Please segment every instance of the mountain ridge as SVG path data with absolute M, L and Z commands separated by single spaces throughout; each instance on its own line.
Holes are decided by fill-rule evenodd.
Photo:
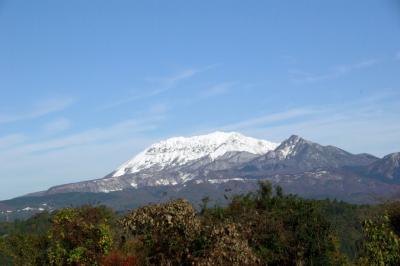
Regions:
M 149 186 L 183 185 L 190 181 L 204 182 L 204 180 L 222 179 L 227 180 L 231 177 L 237 180 L 251 176 L 259 178 L 263 177 L 271 177 L 278 174 L 296 174 L 317 169 L 338 169 L 348 167 L 350 171 L 367 166 L 381 159 L 372 155 L 366 154 L 353 154 L 331 145 L 324 146 L 305 139 L 297 135 L 293 135 L 279 144 L 263 140 L 251 138 L 235 132 L 215 132 L 210 134 L 190 137 L 176 137 L 161 141 L 152 145 L 103 178 L 57 186 L 51 188 L 44 193 L 49 194 L 72 192 L 106 192 L 119 191 L 130 188 Z
M 400 182 L 400 152 L 396 152 L 398 153 L 392 153 L 385 156 L 380 160 L 368 166 L 368 171 L 369 175 L 377 177 L 388 181 L 397 183 Z
M 246 137 L 237 133 L 222 133 L 224 141 L 205 141 L 209 146 L 204 150 L 204 142 L 190 147 L 182 147 L 189 138 L 175 138 L 173 143 L 180 139 L 180 144 L 176 147 L 170 144 L 167 150 L 161 145 L 152 145 L 141 153 L 142 154 L 157 146 L 164 154 L 162 160 L 144 161 L 146 166 L 138 171 L 132 171 L 125 169 L 122 175 L 114 176 L 121 167 L 102 178 L 52 187 L 45 191 L 27 195 L 23 198 L 0 202 L 0 212 L 12 211 L 22 213 L 28 211 L 50 208 L 55 209 L 69 203 L 80 202 L 78 194 L 82 194 L 82 204 L 89 199 L 98 200 L 109 206 L 123 206 L 117 200 L 131 206 L 156 200 L 165 201 L 164 192 L 173 197 L 189 197 L 195 204 L 210 193 L 222 203 L 226 200 L 223 196 L 229 191 L 237 193 L 246 193 L 257 188 L 257 182 L 265 179 L 283 187 L 287 192 L 311 198 L 334 198 L 359 203 L 370 203 L 389 198 L 400 198 L 400 180 L 399 175 L 400 153 L 394 153 L 381 158 L 365 153 L 353 154 L 331 145 L 324 146 L 294 135 L 278 144 Z M 199 154 L 190 154 L 189 159 L 177 160 L 174 156 L 199 150 Z M 32 197 L 36 197 L 35 202 L 42 202 L 46 207 L 39 204 L 32 206 Z M 126 202 L 127 198 L 134 202 Z M 163 143 L 172 143 L 165 140 Z M 132 164 L 133 168 L 139 165 Z M 101 194 L 110 194 L 102 197 Z M 216 134 L 221 136 L 221 131 Z M 213 157 L 208 155 L 214 153 Z M 66 195 L 71 195 L 71 199 Z
M 339 168 L 345 166 L 363 166 L 371 163 L 378 159 L 376 156 L 361 154 L 362 155 L 352 154 L 334 146 L 330 145 L 324 146 L 304 139 L 296 135 L 292 135 L 281 143 L 275 150 L 267 152 L 266 154 L 257 158 L 246 165 L 247 168 L 250 168 L 274 172 L 296 172 L 310 170 L 317 168 Z
M 278 144 L 264 140 L 247 137 L 239 133 L 233 132 L 227 133 L 218 131 L 210 134 L 188 137 L 176 137 L 161 141 L 152 145 L 116 169 L 111 177 L 118 177 L 127 174 L 131 174 L 153 167 L 159 167 L 160 171 L 168 167 L 177 166 L 208 156 L 213 160 L 223 155 L 228 152 L 239 151 L 247 152 L 255 154 L 263 154 L 270 150 L 275 149 Z

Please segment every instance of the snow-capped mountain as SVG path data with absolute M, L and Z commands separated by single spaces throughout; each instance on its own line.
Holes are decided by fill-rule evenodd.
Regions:
M 244 136 L 244 135 L 234 132 L 227 133 L 223 132 L 215 132 L 207 135 L 188 137 L 177 137 L 168 139 L 152 145 L 118 168 L 111 176 L 117 177 L 129 174 L 133 174 L 151 168 L 159 170 L 184 165 L 191 161 L 197 160 L 204 157 L 208 157 L 213 161 L 229 152 L 247 152 L 252 154 L 261 155 L 275 149 L 279 144 L 267 141 Z
M 23 198 L 0 202 L 0 215 L 10 215 L 9 211 L 15 214 L 30 213 L 46 209 L 43 204 L 54 209 L 71 205 L 99 202 L 120 210 L 135 207 L 152 202 L 164 201 L 173 198 L 182 197 L 190 199 L 196 205 L 207 195 L 220 202 L 228 200 L 226 194 L 234 195 L 255 190 L 260 179 L 266 179 L 281 186 L 288 192 L 311 198 L 335 198 L 355 202 L 374 202 L 378 199 L 386 198 L 400 198 L 400 153 L 393 153 L 381 159 L 369 154 L 353 154 L 333 146 L 324 146 L 294 135 L 283 141 L 279 144 L 247 137 L 237 133 L 217 132 L 202 136 L 171 138 L 152 145 L 103 178 L 53 187 L 46 191 L 32 194 Z
M 154 144 L 146 149 L 105 177 L 100 179 L 63 185 L 50 188 L 47 193 L 51 194 L 63 192 L 107 192 L 118 191 L 130 188 L 136 188 L 148 186 L 180 185 L 193 180 L 207 176 L 209 171 L 224 170 L 249 161 L 275 149 L 279 144 L 264 140 L 248 137 L 236 132 L 215 132 L 210 134 L 190 137 L 175 137 Z
M 353 154 L 332 146 L 324 146 L 304 139 L 298 136 L 294 135 L 285 140 L 280 144 L 248 137 L 238 133 L 215 132 L 207 135 L 188 137 L 176 137 L 159 142 L 152 145 L 105 177 L 100 179 L 56 186 L 49 189 L 45 194 L 53 194 L 69 192 L 108 192 L 119 191 L 133 188 L 138 189 L 144 187 L 173 186 L 187 185 L 191 183 L 216 183 L 243 180 L 266 178 L 284 174 L 289 175 L 302 173 L 306 171 L 337 169 L 345 167 L 363 167 L 369 165 L 379 159 L 371 155 L 361 154 Z M 335 175 L 329 173 L 325 179 Z M 317 172 L 316 176 L 320 176 Z
M 324 146 L 304 139 L 296 135 L 293 135 L 284 141 L 274 150 L 269 152 L 250 162 L 245 165 L 245 169 L 250 169 L 258 171 L 262 170 L 263 174 L 268 173 L 290 173 L 306 171 L 321 168 L 338 168 L 348 166 L 363 166 L 368 165 L 378 159 L 372 155 L 364 154 L 352 154 L 336 147 L 332 146 Z

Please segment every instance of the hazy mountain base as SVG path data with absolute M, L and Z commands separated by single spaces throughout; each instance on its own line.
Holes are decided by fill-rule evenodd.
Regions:
M 225 206 L 234 195 L 246 193 L 257 189 L 260 177 L 253 173 L 252 179 L 240 180 L 233 180 L 221 183 L 197 182 L 189 182 L 183 185 L 173 186 L 152 186 L 105 193 L 63 193 L 47 195 L 22 197 L 0 202 L 0 221 L 28 218 L 34 214 L 44 210 L 50 211 L 65 207 L 76 207 L 86 204 L 107 206 L 119 212 L 123 212 L 143 206 L 150 203 L 158 203 L 179 198 L 186 198 L 197 208 L 204 197 L 209 197 L 211 205 Z M 358 204 L 373 203 L 380 203 L 388 199 L 397 198 L 400 189 L 398 185 L 384 183 L 373 179 L 359 179 L 357 175 L 343 177 L 344 173 L 323 170 L 294 175 L 276 175 L 269 180 L 274 184 L 279 184 L 288 193 L 297 194 L 305 198 L 322 199 L 330 198 Z

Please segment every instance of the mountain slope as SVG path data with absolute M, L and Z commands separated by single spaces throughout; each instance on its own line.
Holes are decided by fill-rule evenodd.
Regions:
M 276 185 L 280 185 L 288 192 L 311 198 L 334 198 L 357 203 L 370 203 L 379 202 L 384 199 L 400 197 L 400 153 L 391 154 L 381 159 L 368 154 L 353 154 L 332 146 L 323 146 L 294 135 L 278 145 L 270 142 L 249 138 L 237 133 L 227 133 L 218 132 L 207 135 L 188 138 L 175 138 L 156 143 L 105 177 L 100 179 L 56 186 L 46 191 L 32 194 L 7 201 L 0 202 L 0 218 L 25 217 L 43 210 L 52 210 L 72 204 L 76 206 L 87 203 L 102 203 L 120 210 L 138 206 L 152 202 L 164 201 L 175 197 L 186 197 L 196 205 L 206 195 L 220 202 L 226 202 L 226 195 L 230 193 L 244 193 L 256 189 L 258 180 L 267 179 Z
M 276 148 L 278 144 L 268 141 L 251 138 L 235 132 L 228 133 L 222 132 L 217 132 L 206 135 L 196 136 L 187 138 L 181 137 L 168 139 L 152 145 L 105 177 L 106 178 L 52 187 L 45 193 L 50 194 L 70 192 L 104 192 L 117 191 L 130 188 L 136 188 L 144 186 L 177 185 L 196 178 L 204 173 L 206 166 L 210 166 L 210 170 L 219 170 L 229 168 L 248 161 L 268 152 Z
M 208 182 L 220 183 L 232 180 L 242 180 L 266 178 L 272 178 L 277 175 L 288 174 L 296 174 L 315 171 L 337 169 L 348 167 L 347 172 L 353 172 L 352 167 L 358 167 L 363 169 L 379 159 L 371 155 L 365 154 L 356 155 L 332 146 L 323 146 L 294 135 L 284 141 L 279 145 L 269 142 L 246 137 L 237 133 L 229 133 L 218 132 L 207 135 L 187 138 L 174 138 L 154 144 L 104 178 L 100 179 L 52 187 L 44 194 L 51 194 L 71 192 L 106 192 L 119 191 L 131 188 L 138 188 L 146 186 L 177 186 L 193 182 L 201 183 Z M 334 174 L 322 175 L 327 179 Z M 277 148 L 271 150 L 272 146 Z
M 384 181 L 387 181 L 396 183 L 400 183 L 400 153 L 392 153 L 373 163 L 367 167 L 367 171 L 369 175 Z
M 301 172 L 314 169 L 323 168 L 340 168 L 346 166 L 365 166 L 377 160 L 375 156 L 365 154 L 355 155 L 333 146 L 324 146 L 304 139 L 293 134 L 291 137 L 284 141 L 274 150 L 269 152 L 250 162 L 243 165 L 241 169 L 245 171 L 262 171 L 266 173 L 292 173 Z
M 263 140 L 260 140 L 244 136 L 238 133 L 232 133 L 216 132 L 207 135 L 197 136 L 187 138 L 183 137 L 172 138 L 152 145 L 148 148 L 118 168 L 111 176 L 116 177 L 139 172 L 143 170 L 151 168 L 161 170 L 183 165 L 187 163 L 208 156 L 212 161 L 228 152 L 233 152 L 237 151 L 246 152 L 254 154 L 263 154 L 276 148 L 277 144 Z

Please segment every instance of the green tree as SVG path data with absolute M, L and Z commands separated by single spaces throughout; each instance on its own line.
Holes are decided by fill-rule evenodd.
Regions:
M 46 251 L 48 246 L 48 242 L 45 233 L 49 226 L 49 213 L 45 212 L 34 215 L 26 221 L 18 220 L 11 223 L 2 223 L 0 227 L 0 265 L 47 265 L 47 256 Z
M 396 234 L 390 227 L 390 220 L 388 215 L 385 215 L 377 222 L 370 219 L 365 220 L 363 227 L 363 231 L 365 236 L 364 245 L 364 250 L 365 254 L 360 258 L 359 263 L 362 265 L 384 266 L 385 265 L 400 265 L 400 238 Z
M 66 208 L 57 212 L 52 219 L 52 224 L 48 234 L 49 246 L 47 253 L 50 265 L 98 265 L 104 255 L 110 251 L 113 242 L 112 233 L 110 227 L 110 220 L 112 217 L 112 212 L 103 207 L 95 207 L 85 206 L 77 209 L 71 208 Z
M 250 245 L 256 252 L 261 259 L 263 264 L 274 265 L 337 265 L 342 263 L 347 259 L 339 253 L 339 244 L 334 231 L 330 224 L 321 213 L 317 201 L 307 200 L 291 195 L 284 195 L 281 187 L 276 187 L 274 192 L 272 186 L 269 182 L 264 181 L 259 183 L 260 187 L 256 194 L 250 194 L 242 196 L 236 196 L 228 207 L 224 217 L 228 221 L 232 221 L 236 224 L 244 238 L 248 240 Z M 210 210 L 209 214 L 213 214 Z

